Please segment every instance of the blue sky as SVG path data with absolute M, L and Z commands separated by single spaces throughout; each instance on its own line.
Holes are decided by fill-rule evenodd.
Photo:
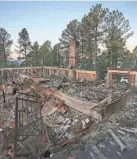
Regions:
M 49 1 L 41 2 L 26 2 L 28 1 L 20 2 L 7 2 L 1 1 L 0 4 L 0 27 L 4 27 L 11 35 L 11 37 L 14 41 L 14 44 L 12 48 L 13 51 L 18 38 L 18 34 L 21 30 L 23 28 L 27 28 L 28 31 L 30 36 L 31 41 L 33 42 L 37 40 L 40 44 L 47 40 L 51 41 L 53 45 L 58 42 L 58 40 L 61 35 L 62 29 L 63 31 L 66 27 L 66 26 L 71 20 L 76 19 L 80 20 L 83 16 L 83 15 L 88 13 L 91 7 L 97 3 L 102 3 L 103 7 L 107 7 L 111 10 L 115 10 L 117 9 L 122 12 L 123 12 L 124 16 L 130 21 L 130 25 L 134 33 L 133 37 L 130 38 L 127 43 L 127 47 L 131 50 L 137 45 L 137 17 L 136 19 L 137 11 L 137 2 L 122 2 L 124 1 L 119 2 L 115 1 L 116 2 L 100 1 L 102 2 L 86 1 L 69 1 L 71 2 L 55 1 L 57 2 L 52 1 L 48 2 Z

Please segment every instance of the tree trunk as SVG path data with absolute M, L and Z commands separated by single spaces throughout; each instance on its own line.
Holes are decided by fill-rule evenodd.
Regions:
M 93 65 L 92 56 L 91 43 L 91 39 L 89 35 L 89 55 L 88 68 L 90 70 L 92 70 L 93 67 L 91 66 Z
M 7 60 L 5 50 L 4 48 L 4 67 L 7 67 Z
M 84 69 L 84 44 L 82 39 L 82 69 Z
M 114 67 L 117 68 L 117 58 L 116 56 L 114 63 Z
M 113 59 L 112 61 L 113 57 L 112 59 L 113 54 L 112 47 L 110 50 L 110 64 L 111 68 L 113 64 L 112 65 L 113 61 L 112 63 Z
M 36 66 L 38 66 L 38 54 L 36 50 Z
M 7 60 L 5 48 L 4 41 L 3 39 L 3 47 L 4 59 L 4 67 L 7 67 Z
M 27 56 L 26 49 L 26 45 L 25 47 L 25 65 L 27 68 Z
M 59 49 L 59 45 L 57 45 L 57 53 L 58 57 L 57 66 L 60 67 L 60 56 Z
M 95 63 L 94 67 L 95 65 L 94 70 L 97 71 L 97 64 L 96 66 L 97 58 L 97 46 L 98 48 L 97 43 L 97 28 L 96 26 L 95 35 Z

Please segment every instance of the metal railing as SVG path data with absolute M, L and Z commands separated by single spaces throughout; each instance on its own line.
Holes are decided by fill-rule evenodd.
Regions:
M 15 114 L 15 119 L 14 138 L 14 142 L 13 151 L 14 157 L 24 156 L 28 156 L 30 158 L 35 158 L 35 157 L 37 150 L 41 145 L 41 137 L 43 129 L 43 126 L 41 112 L 41 105 L 38 101 L 32 100 L 25 98 L 20 98 L 16 97 Z M 29 98 L 32 96 L 25 95 L 28 96 Z

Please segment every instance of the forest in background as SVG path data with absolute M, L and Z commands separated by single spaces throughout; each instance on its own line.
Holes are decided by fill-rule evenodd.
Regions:
M 16 48 L 16 52 L 18 55 L 18 60 L 22 61 L 21 64 L 13 63 L 12 64 L 7 60 L 11 52 L 11 47 L 13 43 L 10 33 L 6 30 L 4 28 L 0 28 L 0 67 L 12 67 L 35 66 L 47 66 L 68 67 L 69 61 L 69 42 L 72 38 L 77 41 L 79 45 L 77 56 L 77 61 L 76 68 L 88 70 L 93 70 L 101 72 L 102 74 L 105 73 L 108 67 L 120 67 L 124 68 L 133 67 L 137 67 L 136 56 L 137 58 L 137 45 L 131 53 L 127 48 L 126 43 L 127 39 L 133 35 L 133 32 L 129 24 L 129 20 L 124 17 L 123 13 L 117 10 L 110 11 L 109 8 L 104 8 L 101 4 L 97 4 L 91 7 L 88 14 L 84 15 L 81 19 L 81 22 L 76 19 L 69 22 L 66 27 L 62 32 L 59 42 L 52 47 L 51 43 L 48 39 L 40 46 L 37 40 L 32 44 L 29 37 L 29 32 L 26 27 L 20 31 L 18 35 L 18 39 Z

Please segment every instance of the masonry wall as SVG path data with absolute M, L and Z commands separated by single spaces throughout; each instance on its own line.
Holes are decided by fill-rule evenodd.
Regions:
M 83 79 L 90 81 L 95 81 L 96 79 L 96 72 L 94 71 L 90 71 L 74 69 L 64 68 L 52 67 L 48 67 L 44 66 L 46 67 L 30 67 L 14 68 L 8 68 L 0 69 L 0 71 L 1 73 L 7 70 L 7 71 L 16 72 L 22 74 L 31 76 L 36 77 L 46 77 L 47 75 L 52 76 L 50 75 L 55 76 L 59 76 L 59 77 L 63 76 L 67 76 L 71 78 L 78 79 L 78 80 Z
M 108 84 L 112 84 L 114 79 L 113 76 L 113 74 L 122 74 L 120 75 L 125 74 L 127 74 L 128 75 L 129 83 L 132 87 L 133 86 L 137 87 L 137 70 L 133 69 L 111 69 L 113 70 L 109 69 L 107 75 L 107 82 Z
M 133 86 L 137 87 L 137 72 L 133 71 L 131 72 L 129 72 L 129 76 L 132 76 L 131 85 L 132 86 Z

